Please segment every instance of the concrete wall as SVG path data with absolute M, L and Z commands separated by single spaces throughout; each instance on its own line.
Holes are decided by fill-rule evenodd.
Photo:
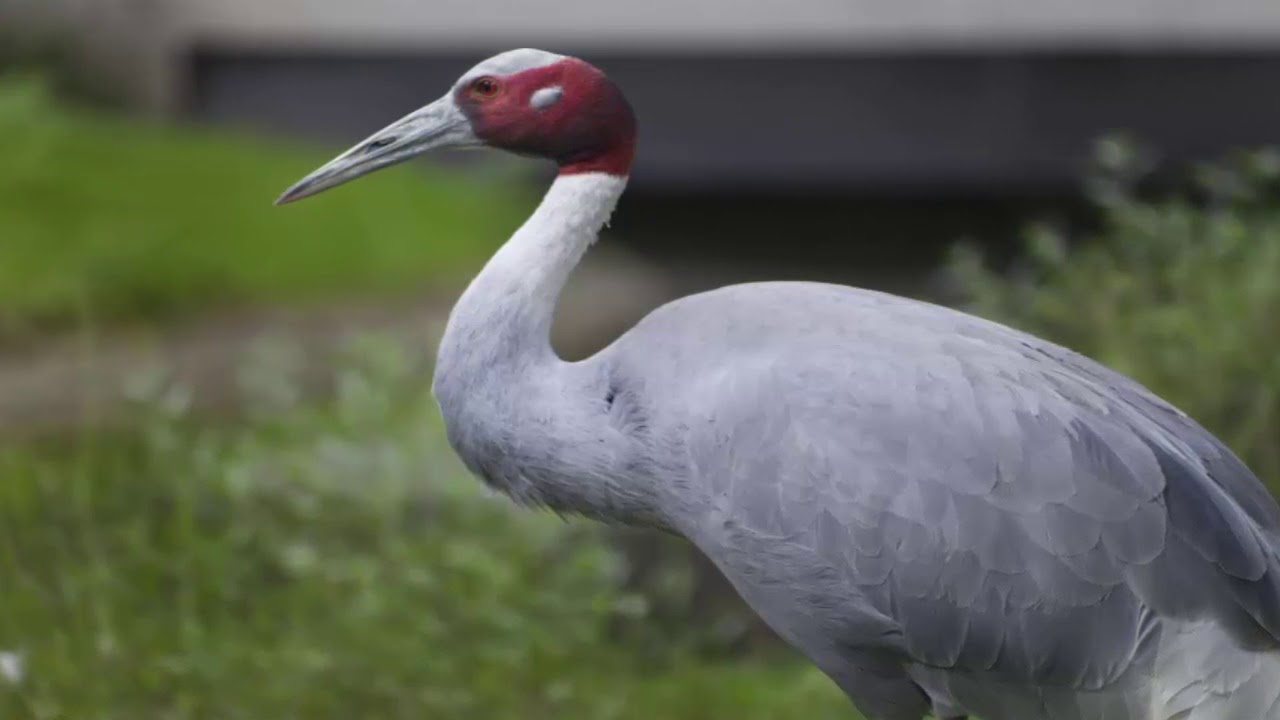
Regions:
M 597 53 L 751 56 L 781 54 L 967 51 L 983 52 L 1089 50 L 1210 50 L 1239 52 L 1280 47 L 1280 0 L 759 0 L 359 0 L 0 0 L 0 25 L 11 33 L 53 28 L 71 38 L 84 59 L 144 106 L 171 110 L 186 93 L 187 62 L 192 49 L 374 53 L 386 52 L 475 56 L 515 46 L 541 46 Z
M 609 51 L 586 53 L 623 87 L 640 117 L 640 143 L 634 180 L 637 190 L 742 192 L 821 191 L 980 191 L 992 193 L 1063 192 L 1076 188 L 1096 137 L 1112 131 L 1132 132 L 1172 161 L 1207 160 L 1231 149 L 1280 144 L 1280 93 L 1267 91 L 1280 77 L 1280 52 L 1267 53 L 887 53 L 687 56 Z M 252 52 L 210 50 L 196 57 L 188 112 L 203 120 L 252 126 L 271 133 L 319 139 L 343 147 L 435 97 L 478 58 L 473 54 Z
M 431 98 L 477 58 L 507 47 L 529 45 L 582 54 L 602 65 L 623 84 L 641 114 L 642 146 L 636 181 L 667 187 L 914 185 L 1060 186 L 1074 181 L 1091 139 L 1108 130 L 1129 128 L 1178 159 L 1201 159 L 1231 148 L 1280 142 L 1280 93 L 1268 92 L 1280 75 L 1280 0 L 759 0 L 484 0 L 0 0 L 3 27 L 60 32 L 73 39 L 86 63 L 143 107 L 344 142 Z
M 180 32 L 219 42 L 278 44 L 283 42 L 330 47 L 396 46 L 431 51 L 542 44 L 633 51 L 701 52 L 844 51 L 878 48 L 976 48 L 987 50 L 1049 45 L 1078 47 L 1239 47 L 1280 43 L 1280 2 L 1269 0 L 756 0 L 438 0 L 270 0 L 168 0 L 181 10 L 174 15 Z
M 171 0 L 0 0 L 0 42 L 16 43 L 21 47 L 56 45 L 78 68 L 85 81 L 102 84 L 101 94 L 117 97 L 138 108 L 160 111 L 169 106 L 174 91 L 180 81 L 169 42 L 170 12 L 176 9 Z

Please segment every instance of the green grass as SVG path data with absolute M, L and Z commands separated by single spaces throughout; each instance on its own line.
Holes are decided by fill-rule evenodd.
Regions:
M 131 388 L 139 410 L 137 431 L 118 437 L 92 435 L 0 452 L 0 651 L 20 653 L 25 666 L 20 682 L 0 681 L 0 717 L 45 719 L 482 718 L 686 719 L 733 718 L 853 717 L 850 707 L 825 676 L 795 663 L 711 662 L 678 647 L 659 655 L 636 652 L 615 640 L 647 627 L 644 604 L 623 591 L 624 557 L 602 538 L 600 525 L 517 509 L 505 499 L 489 497 L 462 469 L 444 440 L 438 415 L 421 378 L 393 345 L 355 348 L 336 376 L 337 396 L 326 406 L 295 405 L 296 367 L 286 354 L 267 354 L 246 367 L 240 383 L 252 418 L 223 428 L 202 425 L 184 413 L 181 392 L 156 376 Z
M 329 158 L 333 151 L 308 152 L 203 129 L 152 126 L 63 107 L 52 100 L 41 81 L 0 77 L 0 316 L 0 340 L 87 319 L 102 322 L 199 310 L 213 305 L 306 300 L 364 293 L 394 293 L 457 277 L 483 260 L 518 224 L 535 199 L 510 178 L 426 167 L 389 170 L 306 202 L 277 209 L 271 202 L 284 188 Z

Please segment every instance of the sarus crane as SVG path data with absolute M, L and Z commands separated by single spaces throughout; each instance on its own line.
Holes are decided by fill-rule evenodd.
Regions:
M 559 358 L 549 342 L 554 307 L 569 275 L 611 215 L 628 181 L 636 145 L 636 117 L 618 86 L 588 61 L 534 49 L 517 49 L 489 58 L 465 73 L 445 95 L 373 135 L 294 185 L 276 201 L 291 202 L 436 148 L 488 146 L 556 162 L 559 171 L 541 203 L 462 292 L 442 334 L 432 386 L 451 446 L 471 473 L 520 504 L 676 533 L 705 553 L 763 620 L 833 680 L 861 712 L 874 720 L 981 717 L 985 720 L 1270 720 L 1280 718 L 1280 508 L 1261 482 L 1220 440 L 1138 382 L 1065 347 L 952 308 L 838 284 L 791 281 L 734 283 L 659 306 L 597 354 L 573 363 Z

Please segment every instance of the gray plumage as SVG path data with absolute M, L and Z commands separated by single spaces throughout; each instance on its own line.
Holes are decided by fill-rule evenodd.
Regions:
M 1080 355 L 1016 330 L 943 307 L 855 288 L 804 282 L 752 283 L 693 295 L 660 307 L 605 349 L 580 363 L 559 360 L 547 340 L 557 294 L 625 188 L 625 177 L 587 173 L 559 176 L 536 212 L 479 274 L 454 309 L 441 344 L 434 385 L 453 447 L 475 475 L 519 501 L 604 520 L 657 527 L 688 538 L 716 564 L 763 619 L 822 669 L 874 720 L 914 720 L 931 711 L 944 718 L 975 714 L 987 720 L 1272 720 L 1280 717 L 1280 512 L 1263 486 L 1229 450 L 1187 416 L 1134 381 Z

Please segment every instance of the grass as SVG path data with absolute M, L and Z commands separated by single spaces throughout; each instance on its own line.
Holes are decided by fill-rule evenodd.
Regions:
M 394 345 L 374 343 L 354 348 L 336 376 L 337 396 L 327 405 L 298 404 L 290 391 L 297 373 L 288 353 L 265 353 L 246 367 L 240 383 L 251 418 L 234 426 L 211 428 L 186 415 L 181 391 L 155 374 L 133 384 L 139 429 L 120 437 L 88 436 L 0 452 L 0 650 L 22 661 L 21 679 L 0 682 L 0 717 L 37 719 L 486 718 L 735 718 L 852 717 L 848 703 L 818 671 L 789 662 L 711 662 L 678 648 L 644 658 L 616 640 L 618 623 L 645 628 L 644 603 L 623 591 L 624 557 L 602 539 L 600 526 L 522 510 L 488 495 L 464 472 L 443 440 L 439 419 L 424 383 Z
M 306 300 L 367 293 L 394 293 L 457 278 L 460 269 L 473 267 L 516 227 L 535 200 L 518 192 L 519 184 L 478 173 L 432 171 L 431 167 L 387 171 L 305 203 L 277 209 L 271 202 L 285 187 L 327 159 L 332 151 L 308 152 L 198 128 L 155 127 L 58 105 L 37 78 L 0 78 L 0 260 L 0 341 L 88 319 L 98 323 L 187 312 L 215 305 Z

